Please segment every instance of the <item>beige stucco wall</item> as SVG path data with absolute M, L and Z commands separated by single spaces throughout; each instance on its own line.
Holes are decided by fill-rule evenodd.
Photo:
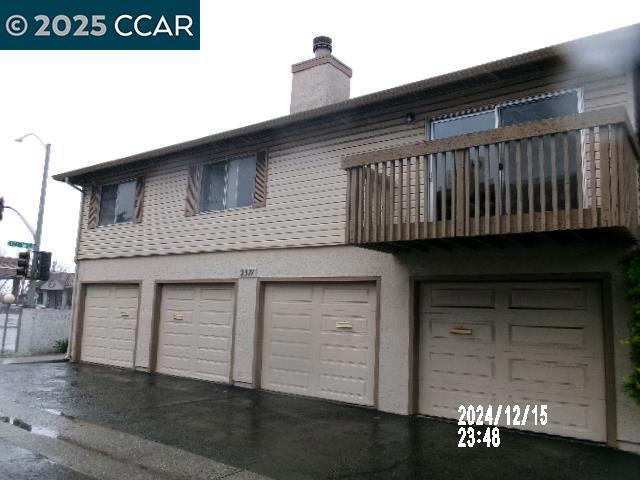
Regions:
M 427 253 L 385 254 L 353 247 L 341 246 L 175 255 L 81 261 L 78 269 L 80 282 L 142 280 L 140 313 L 135 365 L 142 370 L 148 368 L 155 281 L 213 279 L 237 279 L 238 286 L 233 365 L 233 380 L 244 385 L 252 381 L 257 302 L 257 278 L 238 278 L 242 268 L 256 269 L 259 278 L 346 277 L 381 277 L 379 349 L 378 406 L 383 411 L 405 414 L 408 410 L 410 380 L 409 376 L 410 312 L 409 288 L 410 276 L 563 274 L 570 273 L 610 273 L 611 277 L 616 369 L 618 436 L 623 448 L 640 450 L 640 408 L 626 397 L 621 388 L 622 380 L 629 370 L 628 349 L 618 341 L 627 336 L 628 303 L 625 298 L 620 258 L 628 247 L 612 243 L 603 247 L 578 244 L 563 246 L 553 245 L 530 248 L 509 245 L 503 249 L 485 246 L 478 249 L 456 249 L 449 251 L 433 247 Z

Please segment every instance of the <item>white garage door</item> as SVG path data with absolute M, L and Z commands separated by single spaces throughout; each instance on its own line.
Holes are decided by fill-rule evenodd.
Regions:
M 535 427 L 530 421 L 523 429 L 605 442 L 605 399 L 601 304 L 598 285 L 593 283 L 477 283 L 425 284 L 421 286 L 420 322 L 419 413 L 458 419 L 457 408 L 461 405 L 494 405 L 525 405 L 548 404 L 548 425 Z
M 263 314 L 264 330 L 261 385 L 264 389 L 330 399 L 357 404 L 374 405 L 375 328 L 377 303 L 375 284 L 335 282 L 331 283 L 280 283 L 267 285 L 265 289 Z
M 196 285 L 186 284 L 184 285 L 165 285 L 162 290 L 161 312 L 159 329 L 157 362 L 156 371 L 165 374 L 219 382 L 229 382 L 230 378 L 232 335 L 234 312 L 234 286 L 229 284 L 210 284 Z
M 138 308 L 139 287 L 134 285 L 89 285 L 86 289 L 85 305 L 84 309 L 81 350 L 81 361 L 123 367 L 133 368 Z

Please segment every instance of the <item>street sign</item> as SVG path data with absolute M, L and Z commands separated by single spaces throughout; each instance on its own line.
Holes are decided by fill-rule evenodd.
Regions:
M 33 243 L 14 241 L 8 241 L 8 246 L 18 248 L 32 249 L 34 248 L 34 244 Z

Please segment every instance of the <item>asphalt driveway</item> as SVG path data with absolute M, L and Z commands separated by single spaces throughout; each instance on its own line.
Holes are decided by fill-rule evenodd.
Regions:
M 391 415 L 367 409 L 201 382 L 95 366 L 59 363 L 0 366 L 0 417 L 11 406 L 29 408 L 31 412 L 57 413 L 90 427 L 123 434 L 119 447 L 124 450 L 132 438 L 172 447 L 171 452 L 183 452 L 276 479 L 492 479 L 496 478 L 539 479 L 637 479 L 640 471 L 640 457 L 593 444 L 501 430 L 501 447 L 458 448 L 457 425 L 439 420 Z

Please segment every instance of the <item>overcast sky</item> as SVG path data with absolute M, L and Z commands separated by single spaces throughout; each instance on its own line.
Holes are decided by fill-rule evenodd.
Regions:
M 227 2 L 201 1 L 201 51 L 182 52 L 0 52 L 0 162 L 0 192 L 8 204 L 22 211 L 35 227 L 44 150 L 35 139 L 18 145 L 12 139 L 33 131 L 52 144 L 51 174 L 57 173 L 288 114 L 292 64 L 312 57 L 312 37 L 323 34 L 333 37 L 334 54 L 353 69 L 352 97 L 358 96 L 568 40 L 640 22 L 640 2 L 612 0 L 606 2 L 572 1 L 539 1 L 532 3 L 496 1 L 337 1 L 309 2 L 259 1 Z M 42 248 L 53 252 L 54 258 L 73 269 L 80 194 L 69 186 L 49 180 Z M 0 225 L 0 251 L 16 257 L 18 250 L 7 246 L 7 240 L 31 241 L 30 234 L 13 213 L 8 211 Z

